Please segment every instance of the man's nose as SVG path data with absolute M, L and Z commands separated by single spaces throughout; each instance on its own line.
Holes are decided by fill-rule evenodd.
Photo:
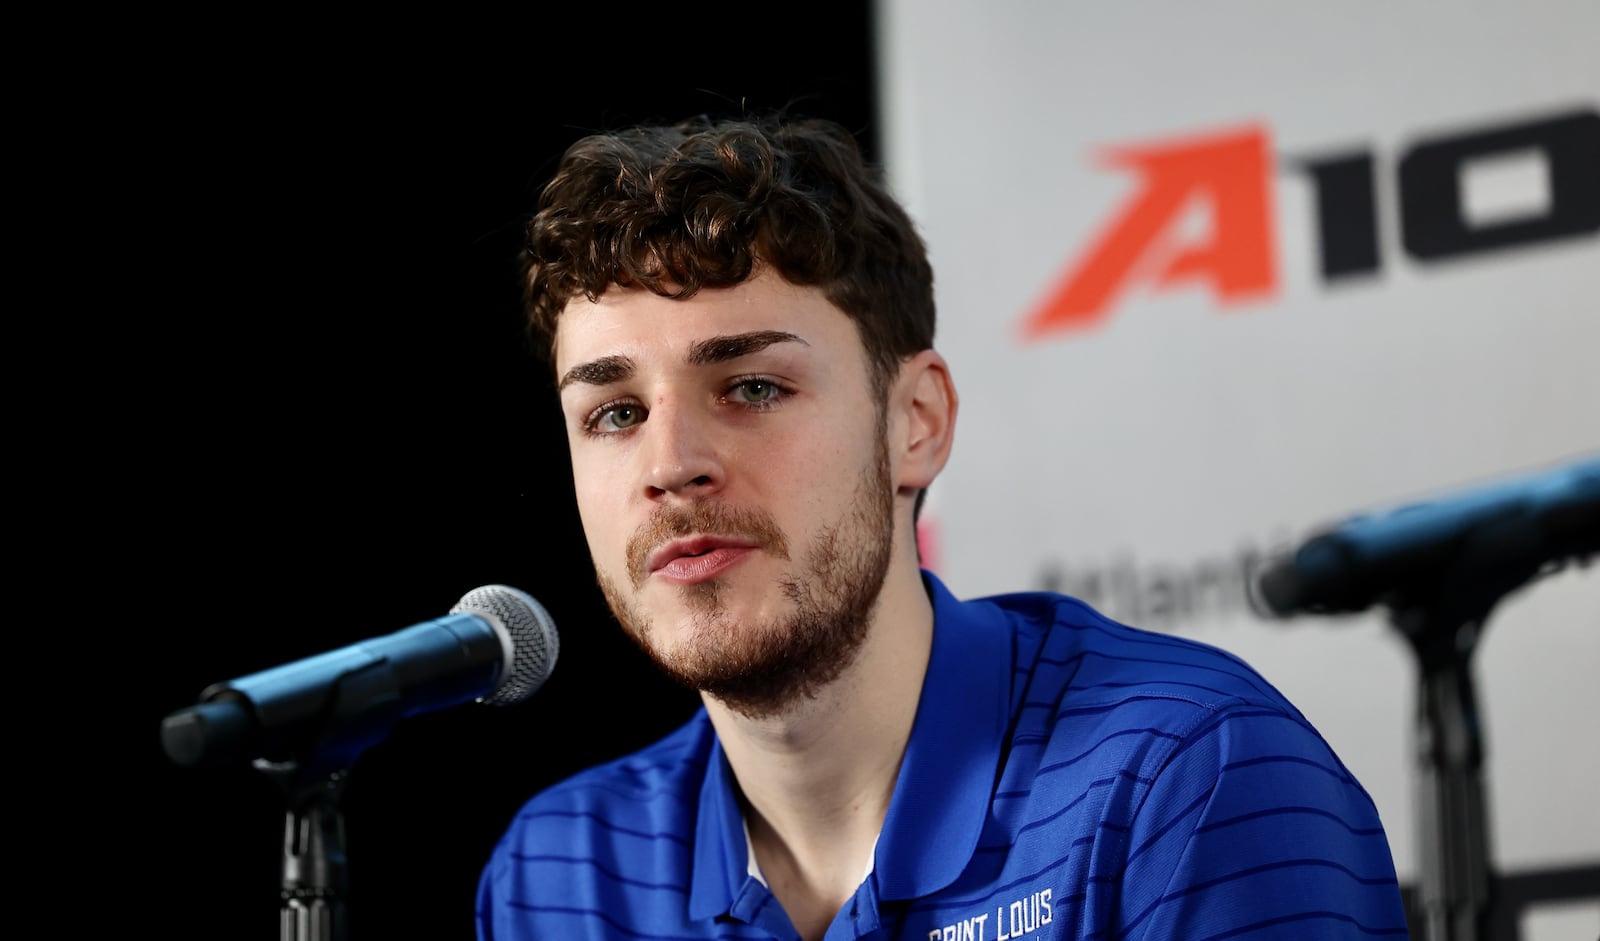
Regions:
M 643 450 L 645 496 L 653 501 L 672 496 L 698 498 L 713 492 L 722 485 L 723 473 L 711 418 L 681 404 L 657 403 L 645 424 L 646 443 Z

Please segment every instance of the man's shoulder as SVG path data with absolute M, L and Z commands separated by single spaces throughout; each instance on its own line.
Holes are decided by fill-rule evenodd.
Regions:
M 1244 706 L 1279 710 L 1299 718 L 1300 713 L 1264 674 L 1225 647 L 1190 637 L 1122 623 L 1075 597 L 1054 592 L 1034 591 L 995 595 L 973 600 L 1001 610 L 1016 628 L 1017 671 L 1028 676 L 1037 696 L 1054 688 L 1079 707 L 1144 704 L 1147 709 L 1183 712 L 1208 712 Z
M 634 753 L 584 769 L 540 791 L 524 803 L 502 833 L 480 875 L 476 906 L 480 935 L 518 939 L 557 934 L 580 922 L 592 926 L 617 918 L 669 923 L 680 916 L 689 883 L 694 830 L 700 790 L 712 754 L 714 737 L 703 709 L 676 730 Z
M 1061 794 L 1073 798 L 1106 786 L 1105 806 L 1127 825 L 1153 784 L 1185 796 L 1167 809 L 1207 798 L 1225 768 L 1233 768 L 1235 781 L 1255 780 L 1243 790 L 1275 790 L 1309 805 L 1357 809 L 1347 814 L 1352 826 L 1381 834 L 1369 797 L 1312 723 L 1264 675 L 1227 649 L 1192 638 L 1124 625 L 1077 599 L 1044 591 L 980 599 L 1010 613 L 1016 625 L 1012 773 L 1033 775 L 1029 788 L 1016 790 L 1059 802 Z

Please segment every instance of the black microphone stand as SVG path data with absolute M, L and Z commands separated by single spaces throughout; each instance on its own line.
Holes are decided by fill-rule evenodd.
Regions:
M 1391 621 L 1410 644 L 1419 670 L 1416 722 L 1417 800 L 1420 864 L 1420 907 L 1425 941 L 1479 941 L 1486 938 L 1491 902 L 1489 831 L 1483 771 L 1483 734 L 1470 664 L 1485 622 L 1478 618 L 1462 620 L 1426 607 L 1397 608 Z
M 1392 593 L 1385 599 L 1393 626 L 1411 646 L 1419 672 L 1416 724 L 1416 756 L 1419 768 L 1417 802 L 1420 843 L 1420 907 L 1425 941 L 1475 941 L 1516 936 L 1512 925 L 1509 933 L 1495 901 L 1495 879 L 1491 871 L 1482 725 L 1472 672 L 1472 659 L 1491 612 L 1505 595 L 1537 576 L 1563 566 L 1541 562 L 1547 555 L 1540 531 L 1525 517 L 1512 516 L 1474 532 L 1450 562 L 1428 579 Z

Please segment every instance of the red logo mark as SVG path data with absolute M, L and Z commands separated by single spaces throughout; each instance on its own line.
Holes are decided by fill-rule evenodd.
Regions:
M 1139 175 L 1141 186 L 1095 240 L 1086 255 L 1023 322 L 1024 340 L 1059 331 L 1082 331 L 1101 324 L 1119 292 L 1142 279 L 1161 289 L 1188 281 L 1209 281 L 1219 300 L 1230 303 L 1271 293 L 1277 284 L 1269 174 L 1270 159 L 1267 130 L 1259 126 L 1110 151 L 1105 158 L 1111 165 L 1129 168 Z M 1198 201 L 1206 207 L 1211 225 L 1206 239 L 1184 243 L 1171 230 L 1185 209 Z

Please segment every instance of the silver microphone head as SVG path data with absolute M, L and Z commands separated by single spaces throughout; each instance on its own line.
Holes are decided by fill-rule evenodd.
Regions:
M 502 640 L 506 645 L 505 668 L 497 687 L 478 701 L 492 705 L 509 705 L 525 700 L 540 688 L 552 672 L 559 652 L 559 637 L 551 617 L 542 605 L 526 593 L 506 585 L 486 585 L 468 592 L 451 610 L 450 614 L 467 613 L 480 616 L 502 628 Z

